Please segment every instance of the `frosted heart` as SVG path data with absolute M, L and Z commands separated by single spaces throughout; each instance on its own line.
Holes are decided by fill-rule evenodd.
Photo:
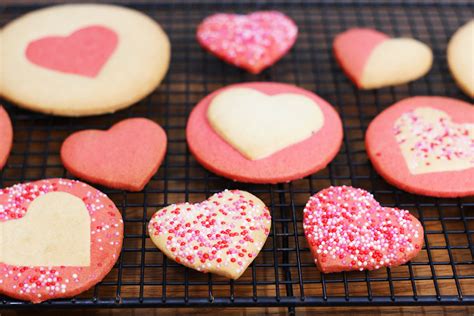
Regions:
M 288 16 L 276 11 L 259 11 L 248 15 L 226 14 L 216 14 L 206 18 L 199 26 L 197 32 L 197 39 L 201 45 L 215 55 L 236 66 L 241 67 L 255 74 L 259 73 L 264 69 L 270 66 L 283 56 L 295 43 L 298 31 L 296 24 Z
M 248 192 L 235 190 L 231 191 L 226 190 L 215 194 L 206 201 L 194 204 L 184 203 L 171 205 L 156 212 L 151 219 L 149 225 L 149 233 L 152 240 L 160 250 L 170 258 L 181 264 L 199 271 L 215 273 L 233 279 L 237 279 L 255 258 L 263 246 L 270 230 L 271 222 L 270 213 L 262 201 Z
M 28 45 L 25 53 L 28 60 L 37 65 L 42 67 L 61 72 L 74 74 L 93 78 L 97 76 L 116 48 L 118 43 L 118 36 L 114 31 L 106 27 L 97 25 L 82 28 L 65 37 L 57 36 L 49 36 L 32 41 Z
M 29 204 L 26 214 L 21 218 L 0 222 L 0 262 L 11 265 L 20 266 L 90 266 L 90 218 L 89 213 L 83 201 L 70 193 L 62 192 L 50 192 L 38 197 Z
M 262 93 L 254 89 L 246 88 L 234 88 L 226 90 L 219 94 L 211 101 L 207 113 L 208 120 L 213 129 L 227 142 L 248 159 L 255 160 L 267 157 L 280 150 L 309 138 L 324 125 L 324 116 L 319 106 L 310 98 L 301 94 L 288 93 L 269 95 Z
M 452 121 L 450 116 L 446 112 L 436 109 L 428 107 L 420 107 L 405 113 L 395 121 L 394 130 L 396 139 L 408 168 L 411 174 L 421 174 L 434 172 L 453 171 L 462 170 L 474 167 L 474 124 L 458 124 Z
M 410 260 L 418 254 L 423 244 L 423 229 L 419 221 L 407 211 L 394 208 L 382 207 L 368 191 L 347 186 L 330 187 L 319 192 L 310 198 L 304 210 L 303 228 L 316 264 L 319 270 L 324 273 L 358 270 L 371 270 L 386 266 L 397 266 Z
M 411 38 L 391 38 L 385 34 L 371 29 L 361 29 L 358 28 L 349 30 L 338 35 L 334 41 L 334 51 L 337 59 L 341 66 L 347 74 L 354 82 L 357 86 L 363 89 L 371 89 L 400 84 L 414 80 L 422 76 L 429 71 L 433 59 L 431 50 L 428 46 L 421 42 Z

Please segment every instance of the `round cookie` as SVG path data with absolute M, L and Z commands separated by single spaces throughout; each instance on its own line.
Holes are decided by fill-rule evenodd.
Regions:
M 370 159 L 375 169 L 386 181 L 403 190 L 413 193 L 437 197 L 460 197 L 474 195 L 474 107 L 470 104 L 459 100 L 443 97 L 420 96 L 405 99 L 388 108 L 381 113 L 370 123 L 366 135 L 366 148 Z
M 372 270 L 384 267 L 394 267 L 402 264 L 414 258 L 422 248 L 423 242 L 423 228 L 419 221 L 407 211 L 394 208 L 383 207 L 377 202 L 372 194 L 364 190 L 348 186 L 337 186 L 325 189 L 312 196 L 309 200 L 304 210 L 303 226 L 308 243 L 319 271 L 326 273 L 359 270 Z
M 0 145 L 1 143 L 0 150 L 0 169 L 2 169 L 6 163 L 10 153 L 12 147 L 13 139 L 13 130 L 11 121 L 8 114 L 4 108 L 0 105 Z
M 352 28 L 336 36 L 333 45 L 334 52 L 336 59 L 346 74 L 354 83 L 359 89 L 372 89 L 401 84 L 420 78 L 428 72 L 431 67 L 433 58 L 431 49 L 423 43 L 411 38 L 391 38 L 387 35 L 383 33 L 372 29 L 364 28 Z
M 71 297 L 87 290 L 102 280 L 112 268 L 119 256 L 123 237 L 123 224 L 121 215 L 114 204 L 105 194 L 82 182 L 65 179 L 49 179 L 19 184 L 0 190 L 0 225 L 2 232 L 0 239 L 1 248 L 0 257 L 0 293 L 19 299 L 38 303 L 49 299 Z
M 186 130 L 187 141 L 191 152 L 202 165 L 214 173 L 237 181 L 256 183 L 271 183 L 286 182 L 304 177 L 325 168 L 338 152 L 342 142 L 343 133 L 341 120 L 333 107 L 314 93 L 291 85 L 278 83 L 257 82 L 230 85 L 212 93 L 199 102 L 190 115 Z
M 471 20 L 457 30 L 450 40 L 447 49 L 447 57 L 449 68 L 458 86 L 468 95 L 472 98 L 474 98 L 474 34 L 474 20 Z
M 63 143 L 60 151 L 61 159 L 66 169 L 73 175 L 91 182 L 100 184 L 108 187 L 133 191 L 141 191 L 158 169 L 165 155 L 167 146 L 167 139 L 165 131 L 156 123 L 148 119 L 142 118 L 130 118 L 119 122 L 106 131 L 96 130 L 85 130 L 74 133 L 67 137 Z
M 154 90 L 162 80 L 168 68 L 170 57 L 170 43 L 165 33 L 157 23 L 147 16 L 137 11 L 118 6 L 97 4 L 69 4 L 50 7 L 31 12 L 7 24 L 2 31 L 2 49 L 0 57 L 3 63 L 1 94 L 6 98 L 25 108 L 49 114 L 68 116 L 81 116 L 115 112 L 138 101 Z
M 198 41 L 202 47 L 226 62 L 245 69 L 251 73 L 257 74 L 266 68 L 272 65 L 285 55 L 295 43 L 298 33 L 298 29 L 294 21 L 282 13 L 277 11 L 258 11 L 247 15 L 229 14 L 220 13 L 207 17 L 198 27 L 196 35 Z
M 200 203 L 192 204 L 187 203 L 173 204 L 156 212 L 152 217 L 149 223 L 149 235 L 154 244 L 167 256 L 171 259 L 190 268 L 207 273 L 214 273 L 232 279 L 237 279 L 241 276 L 256 257 L 262 248 L 269 234 L 271 225 L 271 217 L 268 209 L 262 201 L 248 192 L 236 190 L 226 190 L 212 196 L 207 200 Z

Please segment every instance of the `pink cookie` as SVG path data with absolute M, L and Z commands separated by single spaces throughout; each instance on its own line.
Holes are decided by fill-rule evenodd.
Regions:
M 343 134 L 341 121 L 335 109 L 321 98 L 309 91 L 287 84 L 261 82 L 255 83 L 234 84 L 218 90 L 209 95 L 199 102 L 190 115 L 186 130 L 187 141 L 191 151 L 197 160 L 205 167 L 215 173 L 236 181 L 256 183 L 271 183 L 286 182 L 304 177 L 323 169 L 336 155 L 341 145 Z M 308 137 L 299 141 L 290 141 L 291 145 L 279 149 L 259 159 L 250 159 L 223 137 L 211 126 L 208 115 L 210 106 L 216 102 L 217 98 L 221 101 L 219 105 L 227 106 L 222 101 L 222 95 L 235 91 L 245 91 L 242 96 L 248 97 L 258 94 L 258 98 L 243 101 L 239 104 L 228 104 L 234 106 L 232 113 L 238 113 L 234 117 L 239 117 L 237 129 L 243 131 L 247 131 L 256 123 L 264 125 L 268 128 L 249 136 L 261 140 L 254 148 L 259 149 L 266 147 L 266 137 L 269 143 L 279 142 L 300 126 L 307 117 L 295 116 L 297 105 L 292 99 L 303 99 L 311 104 L 313 109 L 320 111 L 321 124 L 315 132 L 310 132 Z M 290 108 L 283 109 L 276 99 L 280 98 L 291 97 L 291 101 L 283 105 Z M 266 116 L 273 118 L 275 113 L 284 117 L 277 117 L 275 123 L 266 121 Z M 232 95 L 228 102 L 235 100 L 242 95 Z M 261 106 L 264 102 L 267 107 L 262 116 Z M 272 111 L 272 106 L 279 107 L 279 111 Z M 240 108 L 247 109 L 247 113 L 242 113 Z M 256 117 L 256 112 L 261 115 Z M 275 135 L 279 135 L 275 141 Z
M 372 29 L 358 28 L 354 28 L 337 35 L 333 45 L 335 57 L 349 78 L 361 89 L 373 89 L 393 85 L 402 84 L 419 78 L 428 72 L 432 63 L 432 53 L 430 48 L 419 41 L 409 38 L 391 38 L 387 35 Z
M 167 144 L 166 134 L 162 128 L 153 121 L 143 118 L 130 118 L 122 121 L 111 127 L 108 131 L 88 130 L 77 132 L 69 136 L 64 142 L 61 148 L 61 160 L 68 171 L 80 178 L 109 187 L 134 191 L 141 191 L 157 171 L 165 155 Z
M 382 207 L 368 191 L 347 186 L 338 186 L 325 189 L 312 196 L 305 207 L 303 223 L 304 231 L 316 264 L 319 270 L 324 273 L 358 270 L 372 270 L 387 266 L 391 267 L 400 265 L 414 258 L 422 248 L 423 242 L 423 229 L 419 221 L 407 211 L 394 208 Z
M 123 224 L 121 215 L 114 204 L 106 195 L 84 183 L 65 179 L 49 179 L 20 184 L 0 190 L 0 223 L 2 230 L 0 241 L 2 249 L 0 258 L 0 293 L 19 299 L 38 303 L 49 299 L 71 297 L 87 290 L 102 280 L 112 268 L 119 256 L 123 237 Z
M 12 147 L 13 137 L 13 131 L 11 121 L 8 114 L 2 106 L 0 106 L 0 145 L 1 143 L 0 150 L 0 169 L 3 168 L 6 163 L 10 153 Z
M 458 197 L 474 195 L 474 107 L 470 104 L 459 100 L 443 97 L 422 96 L 409 98 L 398 102 L 381 113 L 370 123 L 366 135 L 366 148 L 370 159 L 377 172 L 393 185 L 412 193 L 438 197 Z
M 199 26 L 197 30 L 197 38 L 201 46 L 213 54 L 231 64 L 245 69 L 254 74 L 258 74 L 264 69 L 270 66 L 280 59 L 295 43 L 298 31 L 297 27 L 291 19 L 282 13 L 275 11 L 259 11 L 247 15 L 227 14 L 216 14 L 206 18 Z

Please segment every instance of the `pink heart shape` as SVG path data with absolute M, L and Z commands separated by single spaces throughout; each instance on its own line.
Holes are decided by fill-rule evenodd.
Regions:
M 202 47 L 229 63 L 247 70 L 252 73 L 257 74 L 277 61 L 292 47 L 296 40 L 298 29 L 294 22 L 288 16 L 276 11 L 260 11 L 247 15 L 225 14 L 216 14 L 206 18 L 199 26 L 197 32 L 197 38 Z
M 61 148 L 61 159 L 67 170 L 74 175 L 91 182 L 114 188 L 136 191 L 140 191 L 157 171 L 165 155 L 167 143 L 166 133 L 159 125 L 152 121 L 144 118 L 134 118 L 124 120 L 111 127 L 108 131 L 92 130 L 86 130 L 74 133 L 65 140 Z
M 319 270 L 324 273 L 358 270 L 371 270 L 386 266 L 397 266 L 410 260 L 417 255 L 423 244 L 423 229 L 419 221 L 407 211 L 395 208 L 383 207 L 374 199 L 373 195 L 364 190 L 347 186 L 340 186 L 325 189 L 312 196 L 306 205 L 304 212 L 303 227 L 315 262 Z
M 118 41 L 118 36 L 112 29 L 99 25 L 95 25 L 82 28 L 65 37 L 61 36 L 51 36 L 40 38 L 29 43 L 25 53 L 28 60 L 37 65 L 51 70 L 95 78 L 117 47 Z

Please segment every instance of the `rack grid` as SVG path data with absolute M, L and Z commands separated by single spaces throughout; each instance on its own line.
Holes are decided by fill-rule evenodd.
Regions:
M 163 84 L 148 97 L 130 108 L 111 115 L 81 118 L 59 118 L 26 111 L 2 101 L 13 120 L 15 137 L 13 149 L 7 165 L 0 174 L 0 186 L 7 186 L 20 182 L 52 177 L 71 177 L 62 166 L 58 150 L 65 137 L 74 131 L 91 128 L 106 129 L 123 118 L 144 116 L 155 120 L 167 130 L 169 147 L 164 163 L 143 191 L 134 193 L 97 187 L 111 197 L 123 214 L 125 226 L 124 246 L 117 264 L 101 283 L 75 298 L 45 302 L 36 308 L 67 307 L 111 307 L 284 306 L 292 310 L 299 306 L 416 305 L 474 304 L 474 198 L 452 199 L 439 199 L 408 194 L 387 184 L 372 168 L 364 148 L 364 133 L 369 123 L 378 113 L 398 100 L 414 95 L 443 95 L 472 102 L 456 86 L 448 70 L 446 60 L 446 45 L 453 32 L 474 15 L 474 5 L 469 1 L 434 2 L 418 1 L 384 1 L 364 2 L 342 1 L 188 1 L 132 2 L 122 1 L 118 3 L 143 11 L 158 21 L 169 34 L 172 44 L 172 59 L 169 72 Z M 303 179 L 276 185 L 257 185 L 238 183 L 216 176 L 200 166 L 189 152 L 185 138 L 185 127 L 188 114 L 194 105 L 207 94 L 228 84 L 249 81 L 274 81 L 294 84 L 317 93 L 336 107 L 344 123 L 344 143 L 339 153 L 326 169 Z M 318 272 L 312 260 L 302 228 L 302 210 L 309 196 L 328 186 L 344 184 L 360 187 L 372 192 L 383 205 L 409 209 L 423 223 L 425 245 L 418 256 L 403 266 L 368 272 L 339 273 L 324 275 Z M 151 242 L 147 234 L 147 222 L 156 210 L 174 202 L 199 201 L 226 188 L 247 190 L 260 197 L 269 207 L 272 214 L 272 230 L 263 250 L 241 278 L 233 281 L 214 275 L 196 272 L 167 259 Z M 243 13 L 266 9 L 277 9 L 292 17 L 300 28 L 296 46 L 281 61 L 259 75 L 252 75 L 224 63 L 202 50 L 195 40 L 196 25 L 207 15 L 221 11 Z M 344 75 L 332 56 L 332 40 L 336 34 L 352 26 L 373 27 L 394 36 L 408 36 L 418 38 L 432 47 L 434 54 L 433 68 L 428 75 L 410 84 L 370 91 L 358 91 Z M 45 5 L 45 1 L 33 4 L 29 3 L 0 4 L 0 26 L 16 17 Z M 33 305 L 5 297 L 0 297 L 0 308 L 27 308 Z

